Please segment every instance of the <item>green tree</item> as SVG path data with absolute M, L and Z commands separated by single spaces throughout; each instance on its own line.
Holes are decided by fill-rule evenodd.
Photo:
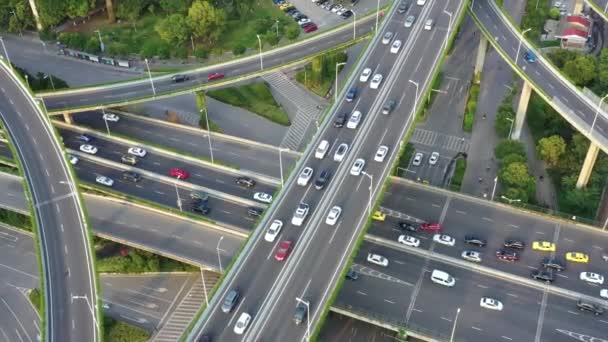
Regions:
M 264 35 L 264 41 L 265 41 L 272 46 L 276 46 L 279 42 L 279 39 L 281 39 L 277 36 L 275 31 L 270 31 Z
M 537 152 L 541 159 L 545 161 L 549 166 L 553 167 L 557 166 L 561 156 L 565 153 L 566 149 L 566 143 L 562 137 L 557 135 L 553 135 L 546 138 L 539 139 L 537 146 Z
M 549 17 L 554 20 L 558 20 L 560 17 L 560 10 L 558 8 L 554 7 L 550 9 L 549 13 Z
M 528 168 L 526 164 L 521 162 L 515 162 L 507 165 L 500 170 L 499 177 L 502 183 L 508 186 L 516 187 L 520 187 L 529 183 L 531 176 L 529 175 Z
M 606 93 L 608 90 L 608 48 L 601 49 L 601 52 L 598 61 L 597 79 L 598 83 L 599 89 L 598 93 Z
M 192 4 L 188 11 L 188 23 L 195 37 L 204 39 L 210 42 L 214 42 L 218 40 L 226 25 L 226 14 L 224 10 L 215 7 L 208 2 L 207 1 L 195 0 Z
M 516 153 L 512 153 L 505 156 L 501 161 L 503 165 L 508 165 L 512 163 L 518 162 L 519 163 L 526 163 L 526 161 L 527 161 L 525 157 L 521 155 Z
M 128 20 L 132 22 L 136 21 L 138 19 L 141 12 L 144 8 L 146 4 L 146 0 L 119 0 L 116 9 L 116 17 Z
M 161 38 L 165 41 L 170 44 L 181 45 L 188 39 L 190 34 L 186 19 L 183 15 L 179 14 L 173 14 L 158 22 L 155 29 Z
M 191 6 L 192 0 L 159 0 L 158 2 L 163 11 L 168 14 L 177 14 L 175 13 L 186 14 L 189 7 Z
M 286 36 L 289 40 L 293 40 L 297 38 L 299 36 L 300 32 L 300 31 L 299 27 L 295 26 L 289 26 L 286 31 Z
M 576 84 L 580 86 L 584 86 L 589 84 L 596 76 L 596 63 L 593 56 L 578 56 L 576 59 L 566 62 L 563 69 L 564 73 Z
M 548 56 L 553 63 L 560 69 L 564 67 L 565 64 L 569 61 L 576 59 L 580 54 L 574 51 L 569 50 L 565 49 L 555 49 L 549 53 L 548 52 Z
M 525 147 L 521 142 L 513 140 L 503 140 L 495 147 L 495 155 L 500 161 L 506 156 L 512 154 L 518 154 L 525 157 Z

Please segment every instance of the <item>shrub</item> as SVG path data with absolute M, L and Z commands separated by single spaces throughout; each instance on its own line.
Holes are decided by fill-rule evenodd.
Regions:
M 90 37 L 87 42 L 85 46 L 84 51 L 89 53 L 96 54 L 100 52 L 100 43 L 97 37 Z
M 299 27 L 291 26 L 286 31 L 286 37 L 291 40 L 298 38 L 300 31 Z
M 178 46 L 173 49 L 173 56 L 177 58 L 184 59 L 188 58 L 188 49 L 183 46 Z
M 241 55 L 245 53 L 246 49 L 246 47 L 241 44 L 237 44 L 233 49 L 233 51 L 232 51 L 234 55 Z
M 209 53 L 209 50 L 205 48 L 201 47 L 196 47 L 196 49 L 194 51 L 194 56 L 200 59 L 204 59 L 208 57 Z

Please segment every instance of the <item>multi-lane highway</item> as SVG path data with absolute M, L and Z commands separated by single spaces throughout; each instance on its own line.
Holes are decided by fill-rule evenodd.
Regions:
M 0 102 L 0 115 L 10 139 L 15 147 L 31 198 L 40 244 L 44 290 L 45 295 L 46 337 L 48 341 L 98 341 L 99 337 L 96 279 L 87 226 L 79 196 L 62 149 L 55 136 L 50 122 L 39 109 L 33 99 L 19 79 L 2 63 L 0 70 L 1 97 Z
M 273 244 L 261 240 L 259 232 L 251 239 L 242 256 L 225 280 L 209 310 L 203 315 L 195 336 L 203 333 L 228 341 L 242 338 L 232 332 L 237 316 L 246 311 L 253 316 L 250 327 L 242 337 L 246 340 L 264 339 L 268 336 L 280 340 L 301 340 L 306 334 L 306 327 L 285 322 L 293 314 L 296 304 L 296 297 L 301 297 L 310 302 L 310 321 L 313 328 L 323 311 L 324 304 L 336 283 L 365 221 L 369 179 L 363 174 L 354 177 L 348 174 L 355 159 L 364 157 L 367 161 L 364 171 L 369 175 L 374 175 L 373 188 L 375 195 L 388 169 L 389 161 L 393 160 L 402 138 L 414 115 L 417 93 L 425 90 L 438 63 L 445 42 L 450 17 L 443 12 L 448 11 L 456 20 L 463 11 L 462 3 L 453 1 L 449 3 L 434 1 L 422 6 L 412 6 L 409 13 L 419 15 L 418 23 L 411 30 L 403 27 L 404 15 L 391 10 L 387 15 L 381 31 L 374 39 L 347 87 L 357 86 L 360 92 L 352 103 L 340 101 L 332 113 L 352 112 L 359 109 L 363 114 L 362 124 L 355 130 L 331 127 L 332 118 L 326 121 L 316 140 L 326 139 L 332 147 L 324 160 L 314 159 L 313 154 L 315 146 L 306 152 L 300 164 L 266 220 L 262 222 L 263 227 L 270 223 L 269 219 L 282 219 L 285 224 L 282 235 Z M 292 183 L 304 166 L 312 167 L 318 173 L 325 168 L 333 173 L 331 183 L 322 191 L 315 190 L 311 185 L 300 187 Z M 242 298 L 236 310 L 227 315 L 218 310 L 218 302 L 232 287 L 240 287 Z M 359 82 L 358 75 L 364 67 L 370 67 L 374 73 L 382 74 L 385 78 L 379 90 L 370 89 L 368 84 Z M 295 247 L 292 255 L 283 264 L 272 259 L 276 246 L 281 240 L 293 240 Z M 291 217 L 299 202 L 309 203 L 310 212 L 303 226 L 298 228 L 290 224 Z M 398 54 L 389 53 L 389 47 L 380 42 L 385 31 L 394 32 L 394 39 L 402 40 L 404 46 Z M 343 207 L 342 220 L 334 227 L 329 227 L 323 223 L 330 207 L 337 204 Z M 339 143 L 348 143 L 351 147 L 344 161 L 338 164 L 331 159 Z M 389 157 L 383 162 L 373 162 L 373 156 L 381 143 L 390 147 Z M 395 112 L 387 116 L 380 114 L 380 109 L 389 98 L 398 102 Z M 430 31 L 422 30 L 425 19 L 433 19 L 436 25 Z M 437 56 L 426 59 L 422 56 Z

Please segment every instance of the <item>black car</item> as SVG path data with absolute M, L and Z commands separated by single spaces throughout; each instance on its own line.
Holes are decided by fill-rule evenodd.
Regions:
M 324 188 L 330 177 L 330 171 L 327 169 L 326 169 L 322 171 L 318 177 L 315 182 L 315 188 L 318 190 L 320 190 Z
M 248 177 L 238 177 L 236 180 L 236 184 L 240 186 L 243 186 L 249 188 L 254 187 L 256 183 L 254 180 Z
M 550 272 L 542 270 L 535 270 L 531 272 L 531 276 L 533 279 L 542 281 L 547 282 L 553 282 L 554 280 L 553 274 Z
M 347 19 L 351 17 L 353 14 L 353 12 L 349 10 L 344 12 L 341 15 L 341 16 L 343 19 Z
M 240 297 L 240 294 L 238 289 L 233 289 L 229 291 L 225 297 L 221 307 L 222 312 L 226 313 L 230 313 L 233 310 L 237 303 Z
M 402 0 L 399 5 L 398 9 L 398 13 L 402 14 L 406 12 L 409 8 L 411 3 L 410 4 L 410 0 Z
M 296 12 L 298 12 L 296 8 L 295 7 L 292 7 L 288 8 L 288 9 L 284 11 L 287 15 L 291 15 Z
M 419 227 L 415 225 L 405 222 L 402 221 L 397 223 L 400 229 L 411 232 L 417 232 L 419 231 Z
M 342 113 L 337 115 L 336 118 L 333 123 L 334 127 L 339 128 L 343 127 L 347 120 L 348 116 L 346 113 Z
M 346 279 L 352 280 L 354 281 L 358 279 L 359 273 L 351 268 L 346 275 Z
M 541 263 L 543 267 L 550 269 L 554 269 L 560 272 L 564 270 L 565 270 L 565 264 L 559 260 L 556 259 L 546 258 Z
M 524 242 L 519 240 L 509 239 L 504 242 L 504 247 L 508 248 L 517 249 L 523 249 L 525 248 L 525 244 Z
M 396 106 L 396 104 L 397 104 L 395 100 L 390 100 L 386 101 L 382 109 L 382 114 L 387 115 L 391 113 Z
M 131 182 L 135 183 L 141 180 L 141 175 L 135 172 L 131 171 L 126 171 L 122 173 L 122 179 L 125 181 Z
M 577 308 L 581 311 L 588 311 L 593 313 L 597 316 L 602 314 L 604 313 L 604 309 L 598 305 L 592 303 L 586 302 L 581 301 L 583 300 L 578 300 L 577 303 Z
M 193 200 L 191 203 L 191 210 L 194 212 L 204 215 L 208 214 L 210 210 L 209 206 L 206 203 L 202 201 L 197 199 L 198 200 Z
M 302 323 L 306 317 L 307 313 L 307 306 L 302 302 L 298 302 L 298 303 L 295 310 L 293 319 L 295 324 L 298 325 Z
M 199 200 L 203 202 L 208 202 L 209 198 L 209 195 L 203 192 L 196 191 L 192 191 L 190 194 L 190 198 L 194 200 Z
M 183 82 L 189 80 L 189 76 L 180 74 L 178 74 L 171 77 L 172 81 L 176 83 Z
M 251 216 L 258 217 L 262 215 L 263 211 L 262 209 L 254 207 L 250 207 L 247 212 L 249 216 Z
M 466 235 L 464 239 L 465 243 L 479 247 L 484 247 L 486 244 L 486 240 L 480 238 L 473 235 Z
M 77 136 L 76 135 L 75 139 L 82 142 L 87 143 L 91 142 L 93 139 L 94 138 L 86 134 L 82 134 Z

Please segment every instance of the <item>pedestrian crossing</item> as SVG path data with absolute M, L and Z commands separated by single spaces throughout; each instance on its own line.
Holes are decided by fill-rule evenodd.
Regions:
M 283 139 L 280 146 L 284 148 L 288 148 L 295 151 L 299 148 L 306 133 L 312 125 L 313 128 L 322 110 L 317 106 L 318 101 L 314 98 L 303 89 L 299 87 L 282 72 L 275 72 L 261 77 L 268 83 L 280 94 L 287 100 L 293 103 L 297 109 L 295 119 L 293 119 L 291 125 Z
M 192 286 L 187 294 L 182 299 L 176 309 L 172 312 L 170 317 L 165 322 L 157 333 L 153 337 L 150 341 L 161 342 L 171 342 L 178 341 L 192 320 L 205 302 L 205 290 L 202 281 L 199 277 Z M 218 281 L 220 274 L 205 271 L 205 282 L 207 294 L 209 294 Z
M 411 143 L 424 145 L 438 147 L 447 150 L 458 152 L 467 152 L 470 147 L 470 141 L 463 137 L 442 134 L 437 132 L 432 131 L 419 128 L 416 128 L 413 133 L 410 140 Z

